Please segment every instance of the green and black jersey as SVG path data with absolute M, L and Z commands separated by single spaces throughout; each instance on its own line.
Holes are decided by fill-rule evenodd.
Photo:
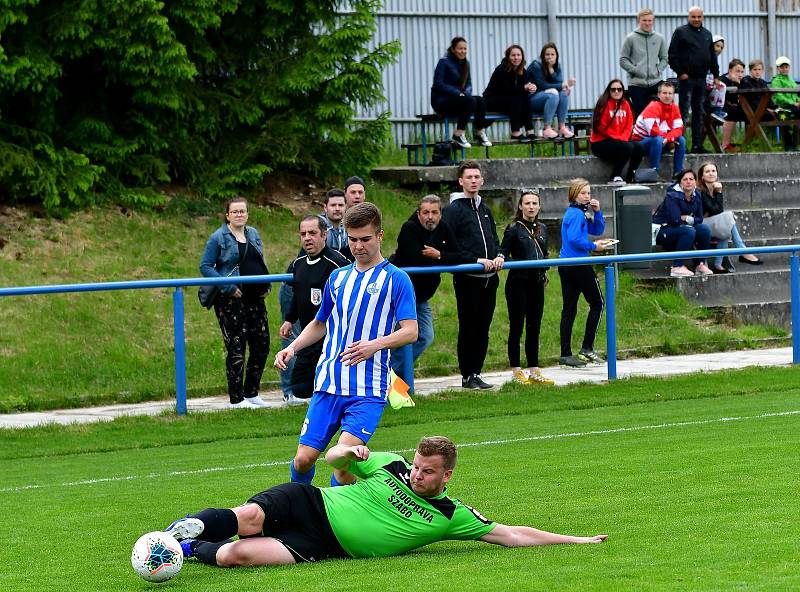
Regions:
M 353 557 L 376 557 L 396 555 L 435 542 L 445 540 L 476 540 L 493 530 L 495 523 L 483 517 L 480 513 L 456 499 L 448 497 L 445 492 L 433 498 L 420 497 L 410 487 L 410 464 L 398 454 L 372 452 L 366 461 L 351 461 L 349 470 L 360 479 L 354 485 L 321 489 L 325 508 L 332 530 L 344 550 Z

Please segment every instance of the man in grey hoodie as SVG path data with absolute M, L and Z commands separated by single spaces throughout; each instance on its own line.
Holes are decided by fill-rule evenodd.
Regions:
M 653 31 L 655 18 L 653 9 L 645 8 L 638 12 L 638 27 L 627 36 L 622 47 L 619 64 L 628 74 L 629 95 L 635 118 L 641 113 L 650 101 L 656 98 L 658 85 L 663 79 L 663 74 L 668 62 L 668 48 L 664 37 L 660 34 Z

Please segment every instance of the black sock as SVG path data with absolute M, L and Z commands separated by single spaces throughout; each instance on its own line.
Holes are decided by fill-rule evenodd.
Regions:
M 238 533 L 238 520 L 234 512 L 229 509 L 221 509 L 209 508 L 190 516 L 199 519 L 204 523 L 204 530 L 197 538 L 198 540 L 214 542 L 223 541 L 232 537 Z
M 192 556 L 197 558 L 201 562 L 205 564 L 216 566 L 218 566 L 216 558 L 217 551 L 224 545 L 232 541 L 228 539 L 220 542 L 195 541 L 191 544 L 192 550 Z

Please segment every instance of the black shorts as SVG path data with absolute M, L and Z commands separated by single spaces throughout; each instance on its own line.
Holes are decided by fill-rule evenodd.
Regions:
M 313 394 L 316 367 L 322 352 L 322 339 L 318 343 L 303 349 L 296 356 L 290 380 L 290 388 L 294 396 L 301 399 L 309 399 Z
M 252 496 L 247 502 L 259 505 L 265 513 L 263 536 L 272 537 L 281 542 L 290 552 L 297 562 L 312 562 L 326 559 L 349 557 L 337 540 L 330 526 L 319 489 L 310 485 L 295 483 L 284 483 Z
M 727 114 L 724 121 L 731 122 L 747 122 L 748 120 L 743 110 L 740 106 L 736 105 L 727 110 Z

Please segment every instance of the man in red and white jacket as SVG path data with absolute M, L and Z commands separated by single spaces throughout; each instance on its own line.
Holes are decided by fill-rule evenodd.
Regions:
M 686 145 L 683 137 L 684 125 L 679 108 L 674 103 L 674 86 L 669 82 L 662 82 L 658 89 L 658 99 L 651 102 L 638 117 L 633 130 L 632 140 L 641 142 L 645 151 L 648 155 L 651 167 L 660 170 L 662 151 L 674 148 L 673 176 L 683 170 Z

